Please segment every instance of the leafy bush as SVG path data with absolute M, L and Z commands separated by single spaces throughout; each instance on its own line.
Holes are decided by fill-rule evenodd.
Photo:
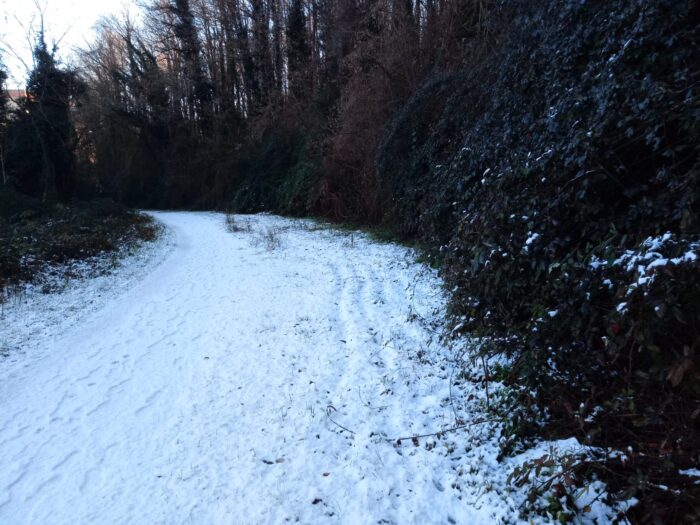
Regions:
M 377 162 L 391 223 L 435 247 L 433 256 L 443 262 L 444 276 L 455 293 L 450 308 L 456 332 L 484 338 L 483 352 L 510 357 L 509 383 L 520 392 L 521 403 L 539 405 L 552 435 L 576 434 L 590 444 L 633 448 L 635 458 L 655 456 L 657 473 L 666 460 L 676 469 L 697 464 L 700 447 L 700 379 L 697 369 L 700 346 L 700 266 L 698 262 L 700 195 L 700 100 L 697 95 L 699 2 L 620 0 L 606 2 L 502 1 L 489 22 L 502 37 L 494 53 L 454 76 L 435 78 L 421 88 L 389 128 Z M 683 521 L 697 515 L 700 493 L 690 477 L 675 476 L 671 488 L 684 492 L 685 504 L 680 510 L 651 495 L 661 490 L 648 480 L 632 476 L 618 484 L 640 500 L 637 520 Z M 625 468 L 637 469 L 641 462 L 629 461 Z

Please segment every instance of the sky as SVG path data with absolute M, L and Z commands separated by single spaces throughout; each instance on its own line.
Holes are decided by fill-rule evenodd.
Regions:
M 93 38 L 93 26 L 99 18 L 106 15 L 120 13 L 130 5 L 134 5 L 134 0 L 38 0 L 45 10 L 47 40 L 49 44 L 60 39 L 59 48 L 59 58 L 68 62 L 76 47 L 82 46 Z M 25 64 L 31 66 L 32 55 L 30 42 L 26 36 L 31 26 L 38 27 L 38 11 L 35 0 L 0 0 L 0 47 L 2 58 L 11 77 L 8 83 L 9 87 L 24 87 L 27 75 L 27 70 Z

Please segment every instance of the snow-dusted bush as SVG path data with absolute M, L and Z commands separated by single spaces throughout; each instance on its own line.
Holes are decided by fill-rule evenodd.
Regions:
M 526 406 L 538 405 L 550 433 L 576 435 L 591 444 L 632 449 L 631 460 L 608 473 L 610 484 L 624 496 L 641 500 L 631 515 L 639 520 L 680 521 L 700 518 L 700 488 L 677 470 L 697 463 L 700 449 L 700 357 L 700 253 L 700 117 L 697 2 L 627 0 L 577 2 L 505 0 L 489 22 L 500 43 L 490 56 L 455 75 L 437 76 L 423 86 L 390 127 L 377 163 L 392 221 L 408 234 L 416 234 L 433 246 L 454 294 L 450 313 L 459 332 L 484 338 L 483 351 L 507 355 L 513 365 L 503 374 Z M 525 410 L 516 430 L 542 430 Z

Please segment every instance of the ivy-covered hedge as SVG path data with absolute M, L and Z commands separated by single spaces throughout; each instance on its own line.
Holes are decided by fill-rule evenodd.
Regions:
M 700 56 L 698 52 L 700 2 L 691 0 L 505 0 L 495 3 L 490 21 L 496 45 L 488 57 L 455 75 L 435 77 L 418 92 L 391 124 L 377 161 L 390 223 L 433 246 L 453 295 L 450 315 L 458 332 L 482 338 L 481 352 L 509 356 L 508 381 L 522 403 L 537 406 L 551 433 L 576 435 L 584 442 L 626 450 L 624 466 L 608 467 L 611 486 L 641 501 L 631 515 L 639 521 L 674 522 L 700 520 L 700 487 L 678 470 L 699 466 L 700 442 Z M 532 419 L 523 412 L 518 426 L 524 433 Z

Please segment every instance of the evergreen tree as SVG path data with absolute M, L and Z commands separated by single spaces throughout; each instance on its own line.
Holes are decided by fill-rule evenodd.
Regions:
M 75 162 L 74 158 L 75 140 L 75 133 L 70 116 L 70 103 L 79 90 L 79 83 L 74 72 L 61 68 L 55 57 L 56 49 L 48 50 L 43 29 L 38 37 L 34 52 L 34 68 L 30 74 L 27 87 L 27 107 L 36 139 L 41 149 L 42 181 L 42 197 L 44 201 L 60 200 L 65 201 L 71 199 L 75 186 Z
M 4 71 L 2 62 L 0 60 L 0 185 L 5 186 L 8 180 L 5 163 L 6 147 L 5 148 L 7 127 L 7 105 L 8 99 L 5 84 L 7 77 L 7 73 Z

